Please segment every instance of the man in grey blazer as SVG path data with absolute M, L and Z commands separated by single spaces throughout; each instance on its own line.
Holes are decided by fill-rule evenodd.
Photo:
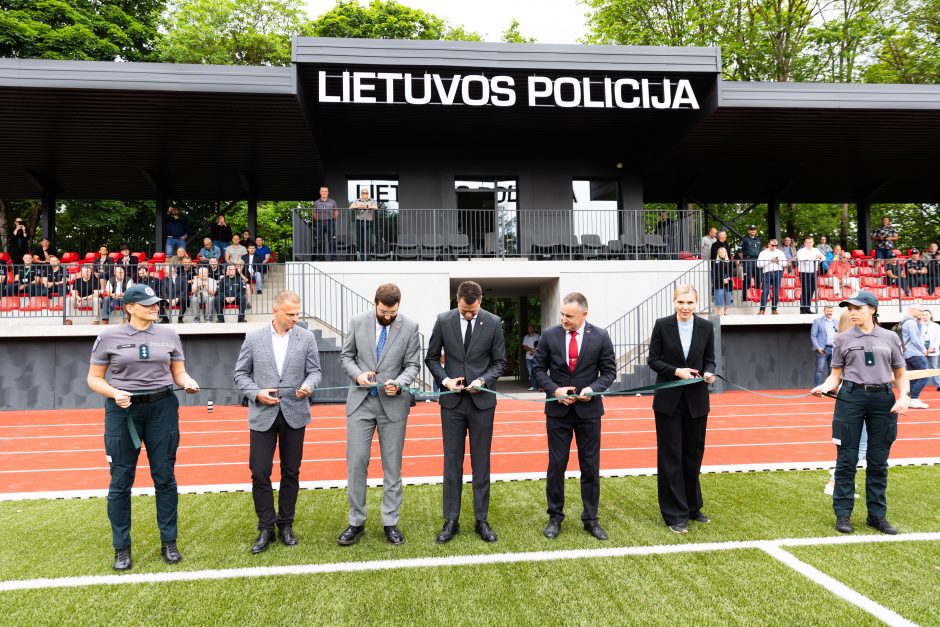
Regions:
M 401 297 L 400 289 L 395 284 L 382 284 L 376 291 L 374 300 L 376 308 L 358 315 L 351 320 L 341 353 L 341 365 L 350 378 L 360 386 L 350 390 L 347 397 L 347 497 L 349 505 L 349 525 L 337 538 L 340 545 L 354 545 L 364 533 L 366 517 L 366 493 L 368 469 L 374 432 L 379 431 L 384 486 L 381 510 L 382 523 L 387 541 L 394 545 L 403 544 L 404 537 L 398 526 L 402 494 L 401 466 L 407 419 L 410 410 L 411 393 L 402 390 L 412 384 L 420 368 L 420 347 L 417 323 L 398 314 Z
M 285 546 L 296 546 L 297 539 L 292 530 L 299 483 L 299 472 L 302 459 L 305 428 L 310 421 L 309 397 L 321 380 L 321 371 L 315 335 L 296 326 L 301 310 L 300 296 L 285 289 L 274 298 L 272 324 L 247 334 L 235 365 L 234 382 L 249 401 L 248 421 L 250 432 L 249 464 L 252 475 L 252 494 L 258 521 L 259 534 L 251 550 L 253 554 L 263 552 L 275 539 L 275 525 Z M 271 479 L 274 452 L 277 444 L 280 454 L 280 479 L 278 511 L 275 516 Z
M 482 287 L 473 281 L 464 281 L 457 289 L 457 308 L 441 314 L 437 318 L 429 342 L 425 363 L 439 385 L 455 394 L 440 396 L 444 458 L 443 501 L 444 525 L 437 538 L 438 543 L 448 543 L 459 531 L 465 440 L 469 432 L 471 459 L 475 531 L 486 542 L 497 542 L 497 537 L 487 521 L 490 485 L 490 455 L 496 400 L 495 395 L 479 391 L 479 387 L 494 388 L 506 365 L 506 353 L 501 320 L 493 314 L 481 309 Z M 446 353 L 446 364 L 440 363 L 442 353 Z

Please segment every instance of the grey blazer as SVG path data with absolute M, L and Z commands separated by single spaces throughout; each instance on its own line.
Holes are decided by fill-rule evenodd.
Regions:
M 411 386 L 419 372 L 420 364 L 420 348 L 417 323 L 399 314 L 388 328 L 386 341 L 380 361 L 376 364 L 376 319 L 374 311 L 370 310 L 352 318 L 342 349 L 340 360 L 342 367 L 351 379 L 351 384 L 356 385 L 356 378 L 364 372 L 375 371 L 375 379 L 380 385 L 391 378 L 403 387 Z M 378 389 L 378 399 L 385 414 L 392 422 L 406 419 L 410 409 L 410 394 L 401 392 L 395 396 L 388 396 L 383 389 Z M 362 403 L 368 395 L 368 388 L 355 387 L 348 392 L 346 407 L 347 415 L 351 415 Z
M 262 328 L 248 333 L 243 343 L 235 366 L 234 377 L 235 384 L 250 401 L 248 421 L 250 430 L 264 431 L 272 427 L 280 409 L 291 428 L 301 428 L 310 422 L 310 405 L 308 398 L 298 399 L 294 390 L 306 384 L 311 391 L 317 387 L 321 379 L 319 356 L 315 336 L 303 328 L 295 327 L 291 332 L 282 376 L 278 374 L 271 337 L 272 328 L 270 323 Z M 264 405 L 257 402 L 258 391 L 264 388 L 278 388 L 279 405 Z

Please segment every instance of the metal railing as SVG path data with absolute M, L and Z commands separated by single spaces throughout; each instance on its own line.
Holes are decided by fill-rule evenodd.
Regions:
M 493 209 L 382 209 L 368 211 L 340 209 L 337 219 L 317 220 L 315 210 L 297 207 L 293 212 L 293 257 L 294 261 L 447 260 L 475 257 L 550 259 L 659 259 L 694 258 L 698 253 L 702 232 L 702 212 L 686 211 L 663 218 L 661 212 L 644 210 L 545 209 L 519 210 L 499 206 Z

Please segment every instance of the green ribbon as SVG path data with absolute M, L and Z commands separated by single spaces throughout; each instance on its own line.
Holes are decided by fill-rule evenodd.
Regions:
M 132 406 L 130 406 L 126 409 L 127 417 L 127 424 L 131 439 L 136 449 L 141 449 L 141 439 L 136 429 L 132 416 Z

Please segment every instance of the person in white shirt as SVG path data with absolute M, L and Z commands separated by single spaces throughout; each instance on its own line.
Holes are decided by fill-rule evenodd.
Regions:
M 922 312 L 922 326 L 924 343 L 927 350 L 926 358 L 931 369 L 937 369 L 940 364 L 940 324 L 934 322 L 932 311 L 925 308 Z M 928 379 L 928 385 L 932 383 L 936 388 L 940 392 L 940 376 L 936 376 Z
M 717 240 L 717 228 L 711 227 L 708 232 L 708 234 L 702 237 L 700 244 L 700 253 L 701 259 L 706 260 L 711 259 L 711 247 Z
M 536 333 L 533 325 L 528 325 L 527 329 L 527 333 L 524 337 L 522 343 L 522 349 L 525 354 L 525 363 L 530 384 L 528 391 L 534 391 L 538 388 L 532 366 L 538 343 L 540 339 L 540 335 Z
M 758 268 L 762 274 L 762 290 L 758 315 L 764 315 L 768 299 L 768 294 L 772 294 L 771 306 L 773 314 L 777 314 L 783 272 L 787 265 L 787 260 L 784 252 L 780 250 L 776 239 L 771 239 L 766 249 L 762 250 L 758 257 L 757 264 Z
M 814 246 L 814 239 L 807 236 L 804 240 L 804 246 L 797 253 L 797 262 L 800 275 L 801 287 L 800 314 L 812 314 L 812 301 L 815 295 L 818 270 L 821 262 L 825 260 L 825 256 Z
M 202 311 L 205 318 L 206 322 L 210 322 L 211 318 L 214 314 L 214 305 L 217 288 L 217 282 L 208 276 L 208 268 L 204 266 L 199 268 L 198 274 L 192 284 L 190 307 L 195 310 L 195 317 L 194 322 L 200 323 L 200 312 Z

